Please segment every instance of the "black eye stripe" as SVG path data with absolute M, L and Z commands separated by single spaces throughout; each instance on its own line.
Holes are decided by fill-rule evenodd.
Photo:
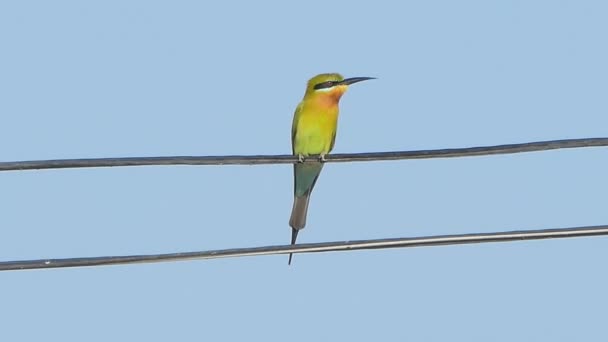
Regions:
M 314 85 L 314 89 L 317 89 L 315 90 L 321 89 L 333 87 L 336 83 L 337 82 L 331 81 L 327 81 L 325 82 Z

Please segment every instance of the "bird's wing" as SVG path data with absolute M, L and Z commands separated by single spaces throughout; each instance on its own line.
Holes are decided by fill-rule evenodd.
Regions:
M 332 133 L 331 142 L 329 149 L 329 151 L 332 151 L 335 143 L 336 134 L 337 130 L 335 128 Z
M 293 119 L 292 126 L 291 134 L 292 148 L 292 154 L 296 155 L 295 154 L 295 139 L 297 132 L 299 119 L 302 111 L 302 103 L 300 103 L 296 108 Z

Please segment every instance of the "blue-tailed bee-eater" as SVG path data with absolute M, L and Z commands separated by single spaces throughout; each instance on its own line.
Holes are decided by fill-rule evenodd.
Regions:
M 333 149 L 336 135 L 339 111 L 339 100 L 351 84 L 371 79 L 373 77 L 364 77 L 344 78 L 342 75 L 335 73 L 317 75 L 309 80 L 304 97 L 295 110 L 292 126 L 292 153 L 297 156 L 300 162 L 294 164 L 294 199 L 292 211 L 289 223 L 292 229 L 291 245 L 295 244 L 298 232 L 305 227 L 310 195 L 322 169 L 325 156 Z M 315 155 L 319 158 L 313 162 L 303 162 L 305 158 L 311 155 Z M 292 259 L 292 254 L 289 255 L 289 265 Z

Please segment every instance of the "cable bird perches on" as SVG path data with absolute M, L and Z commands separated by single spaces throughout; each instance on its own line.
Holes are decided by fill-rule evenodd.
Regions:
M 0 162 L 0 171 L 36 170 L 43 169 L 80 168 L 103 167 L 146 166 L 177 165 L 250 165 L 273 164 L 292 164 L 298 162 L 298 158 L 291 155 L 255 155 L 251 156 L 232 155 L 228 156 L 185 156 L 151 157 L 102 158 L 86 159 L 70 159 L 48 160 L 5 162 Z M 608 146 L 608 138 L 586 138 L 582 139 L 575 139 L 557 140 L 478 147 L 428 150 L 339 154 L 333 154 L 325 156 L 326 162 L 345 162 L 420 159 L 466 157 L 543 151 L 558 149 Z M 308 158 L 315 161 L 319 158 Z

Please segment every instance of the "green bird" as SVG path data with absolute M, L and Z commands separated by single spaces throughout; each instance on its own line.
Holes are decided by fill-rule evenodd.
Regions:
M 341 97 L 347 90 L 349 85 L 374 78 L 364 77 L 345 78 L 338 73 L 329 73 L 315 76 L 309 80 L 304 97 L 295 110 L 292 126 L 292 154 L 299 157 L 299 163 L 294 164 L 294 201 L 289 224 L 292 229 L 291 245 L 295 244 L 299 231 L 305 227 L 309 200 L 312 191 L 322 169 L 325 156 L 333 149 L 335 141 L 339 111 L 339 101 Z M 303 162 L 305 157 L 318 154 L 319 158 L 316 162 Z M 288 264 L 291 264 L 292 254 L 290 254 Z

